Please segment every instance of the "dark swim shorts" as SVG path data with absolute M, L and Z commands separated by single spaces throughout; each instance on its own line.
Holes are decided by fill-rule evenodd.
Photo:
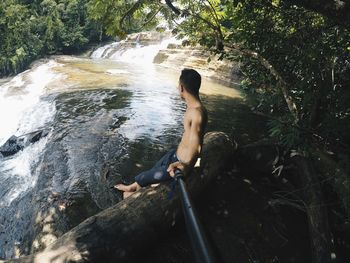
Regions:
M 176 155 L 176 150 L 174 149 L 175 150 L 171 150 L 167 153 L 149 170 L 143 172 L 139 174 L 135 177 L 135 181 L 142 187 L 152 184 L 167 181 L 171 179 L 173 179 L 172 178 L 167 171 L 169 165 L 172 163 L 179 161 L 179 160 Z

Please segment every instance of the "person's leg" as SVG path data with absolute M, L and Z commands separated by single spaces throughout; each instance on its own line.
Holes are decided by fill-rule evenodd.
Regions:
M 129 185 L 119 184 L 118 184 L 113 187 L 119 190 L 126 192 L 133 192 L 138 190 L 142 187 L 135 182 L 134 183 Z
M 154 167 L 151 169 L 147 171 L 145 171 L 141 173 L 135 177 L 135 182 L 129 185 L 119 184 L 115 185 L 114 187 L 119 190 L 123 191 L 123 197 L 124 199 L 137 191 L 143 187 L 153 184 L 158 183 L 165 181 L 172 179 L 171 178 L 167 171 L 168 166 L 163 165 L 163 166 L 158 167 Z
M 145 171 L 141 173 L 135 177 L 135 182 L 142 187 L 148 186 L 149 185 L 158 183 L 166 181 L 171 179 L 171 178 L 167 171 L 168 166 L 164 165 L 157 167 L 153 167 L 153 168 L 147 171 Z
M 169 164 L 175 160 L 174 158 L 176 150 L 171 150 L 166 154 L 149 170 L 145 171 L 141 173 L 135 177 L 135 182 L 130 185 L 119 184 L 113 187 L 124 192 L 123 197 L 125 198 L 129 196 L 140 189 L 140 188 L 148 185 L 170 180 L 171 178 L 167 171 Z
M 135 183 L 129 185 L 119 184 L 115 185 L 114 188 L 119 189 L 117 190 L 123 191 L 123 199 L 127 198 L 128 197 L 140 189 L 141 189 L 141 187 L 137 182 L 133 182 Z
M 176 150 L 171 150 L 161 158 L 151 169 L 141 173 L 135 177 L 135 182 L 137 182 L 141 187 L 145 187 L 145 186 L 162 182 L 167 181 L 171 179 L 171 177 L 167 171 L 168 166 L 176 159 L 173 158 L 176 158 L 176 153 L 175 155 Z

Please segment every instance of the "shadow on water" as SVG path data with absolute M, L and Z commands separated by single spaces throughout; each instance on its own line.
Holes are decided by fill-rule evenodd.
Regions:
M 266 121 L 252 112 L 247 104 L 245 104 L 244 100 L 240 98 L 232 98 L 216 95 L 206 96 L 208 95 L 202 95 L 202 100 L 208 111 L 208 122 L 207 131 L 223 131 L 235 139 L 238 143 L 243 145 L 252 142 L 256 141 L 266 136 Z

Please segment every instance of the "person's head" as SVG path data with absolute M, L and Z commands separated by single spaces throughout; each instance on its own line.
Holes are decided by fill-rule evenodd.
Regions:
M 199 91 L 201 84 L 201 75 L 195 70 L 187 68 L 183 69 L 179 78 L 179 88 L 180 94 L 183 98 L 183 93 L 186 92 L 194 96 L 199 96 Z

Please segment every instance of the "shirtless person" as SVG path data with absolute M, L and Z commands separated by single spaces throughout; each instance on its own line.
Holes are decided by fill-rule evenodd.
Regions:
M 184 69 L 181 73 L 179 80 L 178 90 L 181 97 L 186 103 L 187 107 L 184 117 L 184 132 L 180 143 L 177 150 L 171 150 L 166 154 L 156 163 L 154 167 L 147 171 L 141 173 L 135 177 L 135 182 L 129 185 L 119 184 L 115 185 L 114 187 L 123 192 L 123 198 L 126 198 L 141 188 L 151 184 L 153 184 L 169 180 L 174 176 L 175 169 L 179 169 L 183 171 L 184 175 L 188 175 L 195 164 L 202 148 L 204 132 L 207 121 L 207 113 L 199 97 L 199 90 L 201 83 L 201 77 L 199 73 L 192 69 Z

